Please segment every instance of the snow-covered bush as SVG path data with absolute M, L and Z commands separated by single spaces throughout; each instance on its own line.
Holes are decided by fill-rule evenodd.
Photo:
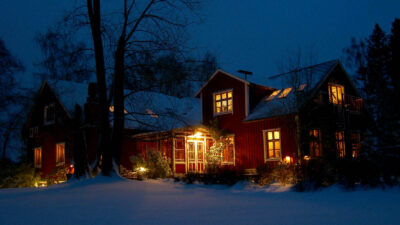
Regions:
M 15 163 L 9 160 L 0 160 L 0 188 L 6 188 L 29 187 L 33 187 L 40 180 L 40 176 L 37 175 L 32 165 L 25 163 Z
M 284 184 L 294 184 L 296 181 L 296 173 L 295 166 L 292 164 L 281 164 L 283 163 L 275 164 L 271 164 L 267 163 L 257 168 L 257 182 L 261 185 L 267 185 L 273 182 L 278 182 Z
M 58 166 L 60 167 L 55 167 L 50 173 L 45 176 L 46 182 L 47 180 L 47 185 L 50 185 L 59 183 L 67 181 L 67 176 L 69 169 L 68 167 L 64 166 Z
M 173 174 L 171 169 L 169 160 L 163 158 L 161 152 L 159 152 L 152 150 L 148 150 L 145 155 L 139 154 L 138 156 L 134 156 L 130 157 L 130 161 L 132 162 L 133 166 L 133 170 L 137 172 L 141 177 L 154 178 L 164 178 L 171 177 Z
M 337 172 L 334 164 L 329 160 L 321 158 L 313 159 L 308 161 L 304 161 L 302 165 L 297 168 L 296 173 L 297 182 L 295 188 L 298 191 L 303 191 L 316 190 L 322 187 L 326 187 L 331 185 L 337 181 L 336 176 L 337 178 Z

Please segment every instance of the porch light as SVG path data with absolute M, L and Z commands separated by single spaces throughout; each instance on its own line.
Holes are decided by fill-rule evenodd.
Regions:
M 286 162 L 284 163 L 290 164 L 292 162 L 292 158 L 290 156 L 286 156 L 284 160 Z
M 47 187 L 47 181 L 37 181 L 39 182 L 35 182 L 34 186 L 38 188 L 43 187 Z
M 139 167 L 137 170 L 140 172 L 146 172 L 147 170 L 147 169 L 143 167 Z
M 194 136 L 196 138 L 200 138 L 202 136 L 202 132 L 196 132 Z
M 310 156 L 306 155 L 304 156 L 304 160 L 308 160 L 306 161 L 310 160 Z

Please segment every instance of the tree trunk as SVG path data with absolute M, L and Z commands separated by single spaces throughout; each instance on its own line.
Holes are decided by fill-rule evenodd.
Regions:
M 101 163 L 101 169 L 102 175 L 109 176 L 111 172 L 112 168 L 112 152 L 110 144 L 110 134 L 109 119 L 109 115 L 108 111 L 109 105 L 107 101 L 106 75 L 105 68 L 103 46 L 101 32 L 101 21 L 100 4 L 100 0 L 87 0 L 87 4 L 88 12 L 91 28 L 91 32 L 93 40 L 95 54 L 96 70 L 96 74 L 99 94 L 100 128 L 99 146 L 98 153 L 98 164 Z
M 114 84 L 114 123 L 112 135 L 112 141 L 111 141 L 114 151 L 114 157 L 117 167 L 119 167 L 120 158 L 120 154 L 122 149 L 123 140 L 124 120 L 124 94 L 123 90 L 124 90 L 123 84 L 124 80 L 124 72 L 125 64 L 124 60 L 125 50 L 125 45 L 124 32 L 120 38 L 118 42 L 118 46 L 115 53 Z
M 82 177 L 87 178 L 91 177 L 88 160 L 87 151 L 87 146 L 85 142 L 84 133 L 82 129 L 83 122 L 82 121 L 82 111 L 79 105 L 75 105 L 75 112 L 73 126 L 73 156 L 75 165 L 74 166 L 74 173 L 73 177 L 76 179 L 80 179 Z

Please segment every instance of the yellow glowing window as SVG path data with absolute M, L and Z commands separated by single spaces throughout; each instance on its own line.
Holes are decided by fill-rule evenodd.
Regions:
M 352 143 L 352 157 L 355 158 L 359 156 L 359 150 L 361 146 L 361 142 L 360 133 L 354 133 L 351 135 Z
M 222 163 L 225 164 L 234 164 L 234 153 L 235 155 L 234 148 L 234 137 L 232 136 L 225 138 L 225 146 L 222 152 Z
M 65 163 L 65 143 L 60 143 L 56 144 L 56 165 L 64 165 Z
M 291 92 L 292 88 L 291 86 L 290 88 L 288 88 L 284 89 L 278 98 L 284 98 L 285 97 Z
M 337 152 L 339 157 L 341 158 L 345 157 L 345 144 L 344 135 L 344 131 L 337 131 L 339 132 L 335 132 L 336 144 Z
M 280 131 L 278 130 L 274 130 L 270 131 L 266 131 L 265 133 L 266 149 L 266 155 L 267 159 L 280 159 L 281 155 L 281 150 L 280 135 Z
M 344 102 L 344 94 L 345 94 L 344 90 L 344 86 L 336 84 L 331 84 L 331 82 L 328 86 L 329 92 L 329 101 L 334 104 L 343 104 Z
M 269 101 L 275 98 L 275 96 L 277 96 L 280 92 L 282 90 L 276 90 L 269 96 L 267 96 L 269 97 L 265 99 L 265 101 Z
M 319 129 L 313 129 L 315 130 L 310 130 L 310 155 L 313 157 L 317 157 L 321 156 L 321 133 Z
M 42 148 L 40 147 L 36 147 L 38 148 L 34 148 L 34 164 L 35 168 L 41 168 L 42 166 Z
M 214 94 L 214 105 L 215 113 L 217 114 L 221 113 L 232 112 L 233 108 L 233 95 L 231 90 L 228 91 L 220 92 L 216 94 Z

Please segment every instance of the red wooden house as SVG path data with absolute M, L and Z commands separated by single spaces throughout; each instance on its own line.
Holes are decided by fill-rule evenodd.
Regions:
M 268 78 L 259 83 L 249 81 L 218 69 L 195 95 L 201 101 L 201 124 L 206 125 L 213 121 L 218 121 L 218 128 L 225 132 L 225 137 L 229 141 L 222 155 L 222 164 L 237 169 L 245 170 L 249 173 L 253 173 L 257 167 L 265 163 L 294 163 L 300 160 L 332 154 L 338 157 L 353 157 L 357 156 L 360 143 L 360 136 L 364 127 L 363 122 L 363 102 L 346 72 L 339 61 L 335 60 L 289 72 Z M 205 127 L 192 125 L 168 130 L 160 132 L 142 133 L 131 136 L 137 141 L 136 152 L 143 152 L 149 148 L 160 151 L 165 152 L 167 157 L 171 159 L 173 168 L 176 173 L 203 172 L 206 163 L 205 156 L 214 141 Z M 125 156 L 130 155 L 129 150 L 124 148 Z
M 170 159 L 173 170 L 177 175 L 192 172 L 204 172 L 206 165 L 206 155 L 215 141 L 207 128 L 207 124 L 218 123 L 218 128 L 225 133 L 223 138 L 228 141 L 222 154 L 221 165 L 253 173 L 257 167 L 267 163 L 295 163 L 300 160 L 332 154 L 338 157 L 357 157 L 363 126 L 362 100 L 339 61 L 335 60 L 304 68 L 264 79 L 260 82 L 252 82 L 220 70 L 215 72 L 196 94 L 195 98 L 178 98 L 150 92 L 141 92 L 130 95 L 125 102 L 126 112 L 126 136 L 121 157 L 121 165 L 131 170 L 130 156 L 151 150 L 160 151 L 165 158 Z M 45 166 L 46 155 L 51 157 L 58 147 L 54 144 L 61 141 L 50 134 L 46 136 L 41 134 L 41 143 L 37 142 L 38 138 L 31 139 L 32 158 L 37 158 L 36 151 L 37 146 L 44 148 L 49 145 L 44 143 L 46 138 L 52 141 L 52 154 L 42 151 L 42 164 L 44 169 L 51 166 Z M 89 152 L 95 152 L 97 136 L 94 123 L 93 130 L 87 133 Z M 51 100 L 41 100 L 36 103 L 32 114 L 46 114 L 46 106 Z M 46 122 L 29 119 L 25 130 L 39 126 L 39 133 L 46 130 Z M 95 111 L 96 98 L 85 95 L 86 101 L 85 112 Z M 62 109 L 62 104 L 55 103 L 56 107 Z M 58 164 L 51 162 L 54 167 Z M 92 118 L 86 114 L 86 118 Z

